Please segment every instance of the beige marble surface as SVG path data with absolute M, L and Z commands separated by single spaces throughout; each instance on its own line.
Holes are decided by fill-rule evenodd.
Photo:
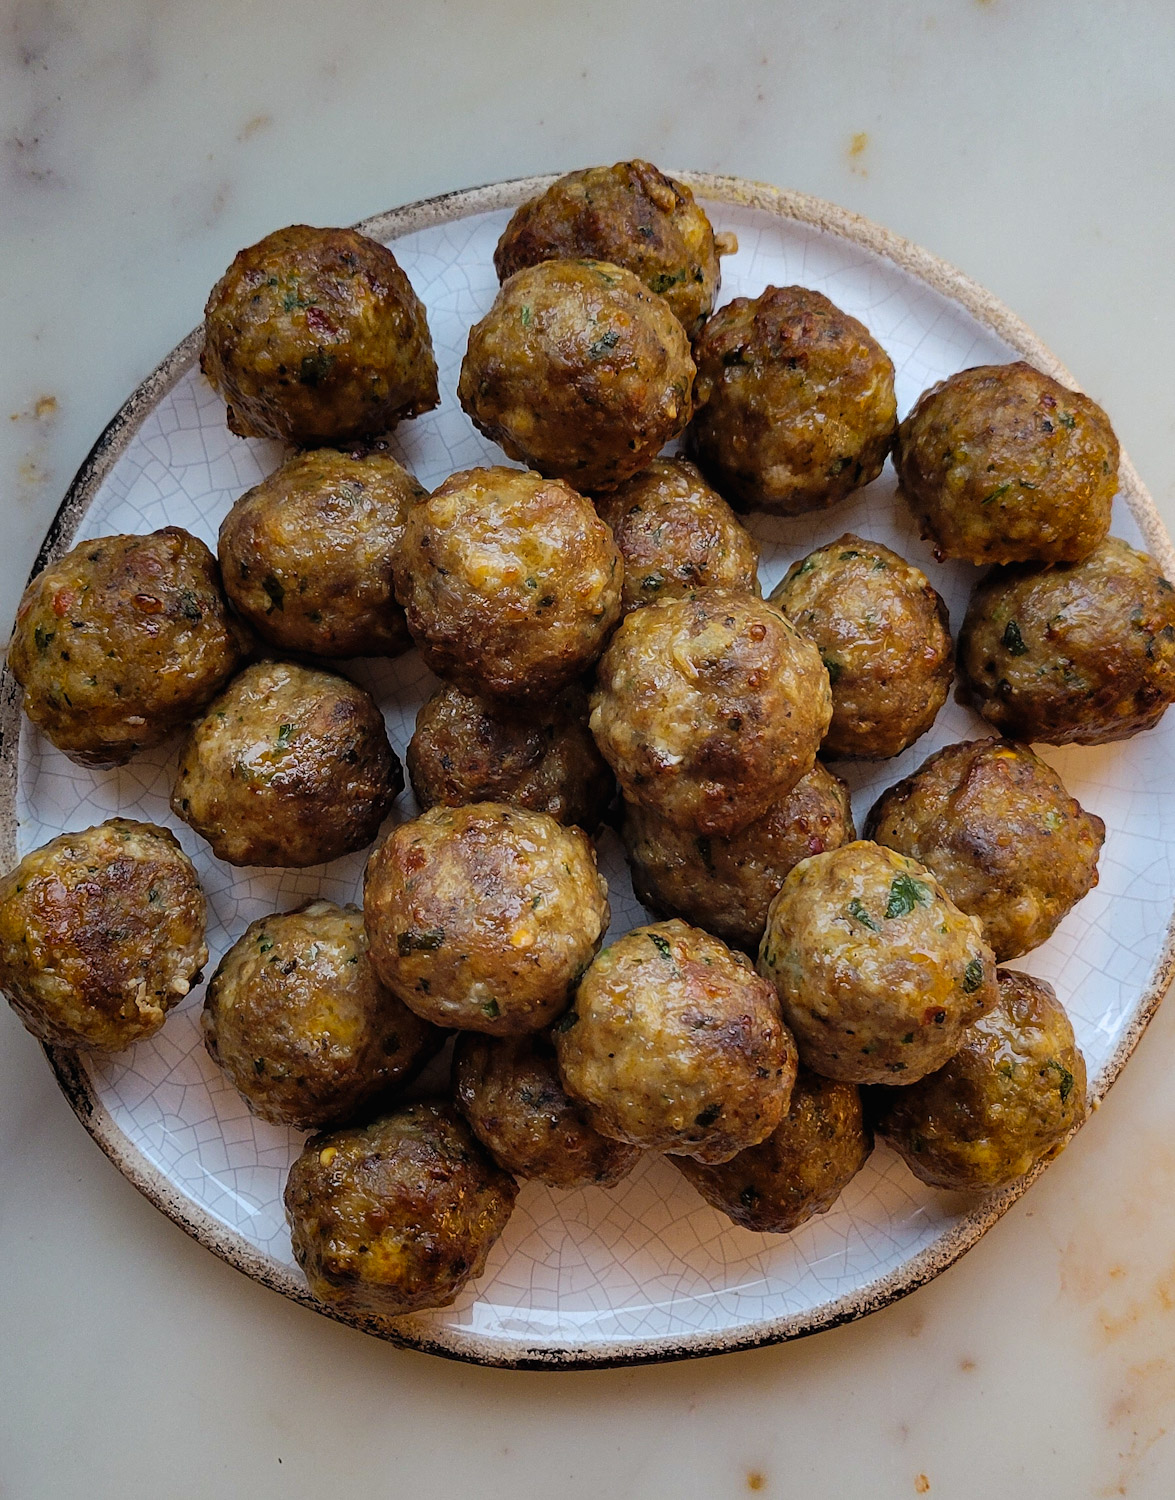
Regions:
M 953 260 L 1020 311 L 1105 406 L 1169 522 L 1175 522 L 1175 390 L 1166 373 L 1175 331 L 1175 93 L 1171 81 L 1175 15 L 1168 0 L 860 0 L 856 3 L 514 3 L 267 0 L 0 0 L 0 491 L 6 548 L 0 614 L 8 619 L 37 543 L 74 468 L 130 388 L 197 320 L 206 291 L 238 246 L 287 221 L 340 222 L 450 187 L 632 155 L 770 180 L 845 203 Z M 954 1271 L 883 1314 L 797 1345 L 672 1367 L 580 1374 L 498 1374 L 398 1352 L 280 1301 L 191 1243 L 118 1177 L 74 1120 L 35 1047 L 6 1010 L 0 1018 L 0 1495 L 4 1500 L 313 1495 L 631 1497 L 902 1497 L 1171 1496 L 1175 1480 L 1175 1122 L 1175 1010 L 1160 1013 L 1103 1109 L 1045 1178 Z

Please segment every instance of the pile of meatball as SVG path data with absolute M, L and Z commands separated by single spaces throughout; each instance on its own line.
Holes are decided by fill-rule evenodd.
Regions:
M 645 1151 L 664 1154 L 712 1205 L 748 1230 L 784 1234 L 832 1206 L 882 1135 L 926 1184 L 976 1193 L 1010 1184 L 1061 1148 L 1086 1111 L 1086 1070 L 1066 1012 L 1047 983 L 999 966 L 1036 948 L 1095 883 L 1104 829 L 1029 746 L 1113 741 L 1153 726 L 1175 695 L 1175 595 L 1151 559 L 1108 533 L 1119 445 L 1094 402 L 1022 362 L 964 370 L 927 391 L 899 425 L 891 360 L 863 325 L 813 289 L 774 286 L 714 310 L 721 255 L 732 251 L 685 186 L 640 160 L 570 174 L 518 209 L 497 245 L 498 299 L 470 332 L 457 395 L 473 423 L 517 463 L 459 471 L 429 494 L 388 452 L 388 430 L 438 404 L 437 374 L 425 311 L 391 251 L 353 231 L 291 226 L 240 253 L 208 298 L 202 366 L 238 435 L 281 439 L 295 451 L 223 517 L 217 555 L 180 528 L 84 541 L 31 581 L 7 657 L 39 732 L 82 765 L 112 767 L 182 731 L 171 810 L 229 864 L 309 867 L 374 844 L 405 782 L 379 707 L 336 663 L 416 649 L 441 684 L 419 713 L 406 764 L 420 814 L 394 824 L 368 857 L 360 908 L 321 900 L 253 922 L 219 961 L 201 1019 L 208 1052 L 259 1118 L 311 1132 L 284 1194 L 296 1258 L 323 1302 L 377 1320 L 448 1304 L 483 1267 L 527 1178 L 562 1188 L 616 1185 Z M 119 1050 L 155 1033 L 207 963 L 204 899 L 193 867 L 169 829 L 116 818 L 34 850 L 0 884 L 0 985 L 31 1032 L 54 1046 Z M 977 582 L 956 647 L 943 601 L 925 574 L 884 545 L 848 532 L 797 560 L 767 601 L 760 594 L 757 547 L 735 510 L 793 515 L 829 507 L 875 479 L 892 452 L 903 495 L 940 558 L 995 565 Z M 944 748 L 878 798 L 857 838 L 846 786 L 823 760 L 892 759 L 929 731 L 957 668 L 965 695 L 996 733 Z M 655 919 L 602 948 L 610 910 L 592 839 L 609 823 L 620 829 L 638 895 Z M 411 1083 L 452 1040 L 450 1092 L 421 1098 Z

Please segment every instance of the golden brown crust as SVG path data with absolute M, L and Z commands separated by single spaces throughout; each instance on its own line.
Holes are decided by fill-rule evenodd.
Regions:
M 364 1126 L 311 1137 L 290 1171 L 284 1198 L 294 1254 L 317 1298 L 333 1306 L 382 1319 L 450 1304 L 468 1281 L 482 1274 L 489 1253 L 504 1228 L 517 1195 L 516 1183 L 491 1161 L 450 1105 L 438 1101 L 407 1105 Z
M 386 452 L 344 453 L 334 449 L 319 449 L 292 455 L 277 470 L 237 500 L 220 526 L 218 551 L 225 589 L 234 607 L 267 642 L 283 650 L 325 657 L 396 656 L 412 645 L 404 617 L 394 598 L 393 567 L 409 507 L 427 492 Z
M 633 888 L 639 900 L 660 915 L 682 918 L 745 950 L 756 953 L 766 925 L 768 909 L 789 871 L 802 859 L 855 839 L 848 787 L 818 762 L 789 792 L 746 828 L 728 838 L 700 834 L 674 824 L 637 803 L 626 803 L 623 836 L 632 872 Z
M 873 1147 L 872 1133 L 864 1118 L 860 1093 L 854 1085 L 823 1078 L 801 1066 L 792 1092 L 789 1108 L 774 1132 L 758 1145 L 741 1152 L 726 1163 L 710 1167 L 683 1157 L 671 1160 L 708 1203 L 742 1227 L 755 1232 L 790 1233 L 811 1218 L 828 1211 L 866 1161 Z
M 1003 734 L 1026 742 L 1098 744 L 1126 738 L 1156 724 L 1175 695 L 1175 592 L 1149 556 L 1110 536 L 1080 563 L 1043 568 L 1016 566 L 993 570 L 974 590 L 959 637 L 959 663 L 965 689 L 978 711 Z
M 172 810 L 206 839 L 217 857 L 232 864 L 302 867 L 318 864 L 369 845 L 403 785 L 402 771 L 389 743 L 382 714 L 369 694 L 344 677 L 290 663 L 263 661 L 241 672 L 194 726 L 180 757 L 171 803 Z
M 831 681 L 833 717 L 821 750 L 827 757 L 888 758 L 898 754 L 930 728 L 947 697 L 953 677 L 954 657 L 946 605 L 923 573 L 883 545 L 848 533 L 796 562 L 770 596 L 801 634 L 817 646 Z
M 695 414 L 689 437 L 702 470 L 721 492 L 740 506 L 792 515 L 828 507 L 879 475 L 894 437 L 897 419 L 893 364 L 865 327 L 815 290 L 768 287 L 758 299 L 735 298 L 712 317 L 696 340 Z
M 546 261 L 519 271 L 503 285 L 490 312 L 471 329 L 458 387 L 459 401 L 478 429 L 520 463 L 589 491 L 610 489 L 641 470 L 688 423 L 695 369 L 686 334 L 666 302 L 650 292 L 632 272 L 606 261 Z
M 1017 957 L 1044 942 L 1074 905 L 1098 882 L 1097 864 L 1106 825 L 1069 795 L 1057 773 L 1023 744 L 997 738 L 948 746 L 879 797 L 867 818 L 865 836 L 927 865 L 959 908 L 979 918 L 998 962 Z
M 97 767 L 122 764 L 140 750 L 156 745 L 194 719 L 239 666 L 249 639 L 228 612 L 215 559 L 203 542 L 174 526 L 145 535 L 116 535 L 83 542 L 43 570 L 23 591 L 7 662 L 24 691 L 23 709 L 53 743 L 78 764 Z
M 470 693 L 514 700 L 545 700 L 594 664 L 619 613 L 623 566 L 610 531 L 589 501 L 563 482 L 500 466 L 457 472 L 409 513 L 395 568 L 396 595 L 405 609 L 410 630 L 427 664 L 441 677 Z
M 978 919 L 958 911 L 934 876 L 919 863 L 871 842 L 859 841 L 801 862 L 789 873 L 771 907 L 759 957 L 759 971 L 775 982 L 785 1022 L 793 1029 L 804 1065 L 844 1082 L 900 1084 L 910 1082 L 943 1065 L 959 1046 L 964 1030 L 996 1003 L 995 961 Z
M 681 458 L 656 459 L 643 471 L 598 501 L 599 513 L 611 529 L 624 561 L 623 613 L 672 598 L 689 597 L 700 588 L 721 587 L 758 595 L 758 545 L 723 499 L 706 483 L 696 466 Z
M 0 881 L 0 987 L 28 1030 L 45 1044 L 115 1052 L 156 1033 L 170 1009 L 188 993 L 208 955 L 204 940 L 206 905 L 194 868 L 170 831 L 152 824 L 116 818 L 80 832 L 60 835 L 27 856 Z
M 756 975 L 748 960 L 709 935 L 678 920 L 634 929 L 602 952 L 583 976 L 572 1007 L 553 1029 L 561 1076 L 567 1092 L 584 1103 L 591 1123 L 603 1134 L 639 1147 L 719 1163 L 764 1139 L 776 1127 L 788 1103 L 796 1071 L 795 1045 L 780 1016 L 772 988 Z
M 565 1008 L 576 983 L 599 946 L 609 921 L 606 883 L 597 871 L 592 844 L 578 828 L 565 828 L 546 815 L 494 802 L 455 808 L 439 806 L 396 828 L 367 862 L 364 905 L 371 960 L 381 980 L 417 1014 L 436 1024 L 480 1031 L 499 1036 L 541 1029 Z
M 514 213 L 495 250 L 494 264 L 501 282 L 525 267 L 554 259 L 575 260 L 585 258 L 608 261 L 629 269 L 653 292 L 663 297 L 691 337 L 710 313 L 720 282 L 719 255 L 734 250 L 727 237 L 718 245 L 710 222 L 688 187 L 663 173 L 650 163 L 639 159 L 572 172 L 524 203 Z
M 713 589 L 628 614 L 599 664 L 590 722 L 593 734 L 627 795 L 680 826 L 704 834 L 731 835 L 761 815 L 811 769 L 832 712 L 828 676 L 814 647 L 800 636 L 777 608 L 756 598 L 726 590 Z
M 239 436 L 270 438 L 302 446 L 342 442 L 380 432 L 438 405 L 437 375 L 425 310 L 390 250 L 353 230 L 291 225 L 240 251 L 207 299 L 201 370 L 226 399 L 228 427 Z
M 344 1122 L 411 1079 L 443 1043 L 444 1034 L 417 1017 L 379 983 L 368 959 L 361 911 L 318 899 L 297 910 L 255 920 L 224 956 L 209 983 L 201 1019 L 205 1047 L 256 1115 L 273 1123 L 308 1131 Z
M 877 1131 L 901 1154 L 917 1178 L 943 1189 L 982 1191 L 1004 1186 L 1060 1151 L 1070 1131 L 1084 1119 L 1086 1111 L 1086 1068 L 1068 1017 L 1049 984 L 1013 971 L 1000 969 L 998 1006 L 965 1033 L 961 1046 L 944 1067 L 910 1087 L 884 1091 L 877 1119 Z
M 498 1039 L 466 1032 L 459 1035 L 454 1054 L 455 1101 L 477 1137 L 501 1167 L 519 1177 L 538 1179 L 554 1187 L 613 1186 L 631 1171 L 641 1153 L 636 1148 L 600 1135 L 589 1123 L 585 1109 L 566 1094 L 559 1077 L 553 1045 L 546 1033 Z
M 573 683 L 546 703 L 516 708 L 491 699 L 472 697 L 453 686 L 442 686 L 420 709 L 405 760 L 415 795 L 423 811 L 439 803 L 454 806 L 486 801 L 503 802 L 548 814 L 561 823 L 578 825 L 593 834 L 602 820 L 615 792 L 615 782 L 588 729 L 588 698 L 582 686 Z
M 977 564 L 990 563 L 1077 561 L 1088 555 L 1109 531 L 1112 501 L 1118 484 L 1119 444 L 1104 411 L 1086 396 L 1065 387 L 1023 361 L 964 369 L 926 391 L 899 428 L 895 458 L 903 495 L 940 558 L 960 558 Z

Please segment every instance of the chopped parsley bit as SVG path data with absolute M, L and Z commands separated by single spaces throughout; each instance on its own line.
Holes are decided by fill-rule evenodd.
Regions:
M 521 310 L 521 322 L 523 327 L 529 327 L 532 321 L 532 309 L 530 305 L 524 305 Z
M 335 362 L 335 356 L 320 349 L 313 354 L 304 356 L 301 361 L 299 371 L 299 380 L 302 385 L 316 387 L 329 373 Z
M 54 638 L 55 631 L 47 631 L 38 625 L 34 630 L 34 639 L 38 650 L 43 652 L 47 649 Z
M 834 658 L 822 653 L 821 658 L 823 664 L 828 674 L 831 687 L 835 685 L 841 676 L 843 668 L 841 664 Z
M 443 927 L 433 929 L 410 929 L 397 935 L 397 951 L 400 956 L 406 956 L 415 951 L 435 951 L 443 945 L 445 935 Z
M 1010 1060 L 1004 1060 L 997 1064 L 995 1071 L 1001 1076 L 1006 1079 L 1011 1080 L 1014 1075 L 1014 1067 Z
M 1018 623 L 1014 620 L 1009 620 L 1003 633 L 1002 644 L 1009 653 L 1015 656 L 1027 655 L 1028 647 L 1024 641 Z
M 1059 420 L 1064 427 L 1069 430 L 1073 430 L 1076 425 L 1076 419 L 1071 413 L 1060 413 Z
M 492 998 L 482 1003 L 481 1008 L 484 1014 L 491 1019 L 497 1019 L 500 1015 L 500 1007 L 496 999 Z
M 1059 832 L 1064 826 L 1065 820 L 1063 814 L 1056 809 L 1049 809 L 1044 815 L 1043 821 L 1046 827 L 1049 832 Z
M 589 346 L 589 357 L 594 359 L 600 357 L 615 347 L 619 341 L 619 332 L 609 329 Z
M 899 874 L 892 882 L 885 914 L 886 919 L 894 919 L 906 916 L 918 905 L 924 906 L 931 905 L 932 893 L 924 883 L 907 874 Z
M 675 273 L 662 272 L 655 276 L 649 284 L 650 290 L 657 294 L 662 294 L 678 283 L 685 281 L 687 274 L 687 268 L 683 268 Z
M 543 893 L 537 893 L 531 900 L 532 909 L 538 909 L 543 903 Z
M 983 498 L 981 504 L 986 505 L 1003 496 L 1012 486 L 1012 482 L 1008 481 L 999 485 Z
M 529 589 L 536 590 L 538 587 L 538 579 L 534 576 L 528 576 L 525 581 L 525 587 Z
M 1160 576 L 1157 580 L 1157 585 L 1160 590 L 1166 592 L 1174 591 L 1175 587 L 1164 577 Z
M 840 553 L 838 560 L 842 561 L 857 558 L 862 554 L 857 550 L 847 550 Z
M 795 576 L 800 576 L 812 570 L 816 567 L 816 557 L 807 557 L 797 568 Z
M 1050 1059 L 1046 1065 L 1047 1069 L 1055 1071 L 1059 1076 L 1059 1090 L 1061 1102 L 1066 1103 L 1074 1085 L 1074 1075 L 1055 1059 Z
M 664 577 L 658 574 L 649 574 L 641 582 L 641 589 L 652 592 L 659 591 L 664 585 Z
M 967 994 L 974 993 L 982 985 L 984 976 L 984 968 L 981 958 L 972 958 L 965 967 L 962 985 L 963 992 Z
M 859 923 L 875 933 L 881 931 L 859 898 L 854 898 L 848 903 L 847 910 L 850 916 Z
M 279 728 L 276 739 L 277 744 L 279 748 L 285 748 L 289 743 L 293 730 L 292 724 L 284 723 Z
M 274 575 L 268 574 L 262 582 L 262 588 L 271 601 L 270 612 L 274 609 L 283 610 L 285 593 L 284 585 Z
M 650 932 L 648 935 L 650 940 L 664 958 L 668 959 L 672 959 L 672 951 L 670 943 L 661 934 Z
M 876 558 L 873 563 L 873 571 L 883 571 L 887 569 L 887 564 L 885 560 L 881 558 Z
M 198 621 L 203 617 L 195 593 L 189 589 L 183 589 L 179 595 L 179 612 L 186 619 L 193 621 Z
M 551 1029 L 554 1033 L 564 1034 L 577 1024 L 578 1014 L 574 1008 L 569 1008 L 554 1024 Z

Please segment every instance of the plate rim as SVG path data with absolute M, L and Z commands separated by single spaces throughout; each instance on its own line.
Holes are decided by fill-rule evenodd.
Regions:
M 606 1368 L 705 1357 L 785 1342 L 857 1320 L 904 1297 L 948 1269 L 999 1220 L 1049 1165 L 1044 1161 L 1019 1182 L 986 1197 L 945 1235 L 886 1275 L 812 1308 L 736 1329 L 642 1338 L 535 1345 L 460 1329 L 437 1330 L 418 1314 L 399 1319 L 392 1325 L 320 1302 L 289 1268 L 276 1264 L 180 1192 L 165 1174 L 142 1156 L 115 1124 L 93 1087 L 80 1053 L 64 1048 L 43 1046 L 57 1083 L 90 1137 L 130 1183 L 184 1232 L 242 1274 L 319 1314 L 400 1346 L 469 1363 L 508 1369 L 577 1369 Z M 956 304 L 1036 366 L 1073 389 L 1081 388 L 1063 364 L 1033 331 L 997 297 L 943 258 L 848 209 L 822 199 L 737 176 L 689 171 L 671 172 L 702 199 L 761 211 L 849 241 L 885 259 Z M 203 333 L 199 325 L 170 352 L 128 397 L 96 440 L 55 511 L 28 578 L 65 553 L 98 491 L 150 410 L 196 362 Z M 514 207 L 559 179 L 555 172 L 446 192 L 365 218 L 353 227 L 382 242 L 484 212 Z M 1120 1042 L 1089 1085 L 1090 1117 L 1114 1083 L 1157 1009 L 1175 973 L 1175 914 L 1172 910 L 1159 954 Z M 5 662 L 0 670 L 0 855 L 8 868 L 16 862 L 16 800 L 21 691 Z M 1175 549 L 1150 494 L 1124 451 L 1120 463 L 1120 492 L 1164 574 L 1175 575 Z

